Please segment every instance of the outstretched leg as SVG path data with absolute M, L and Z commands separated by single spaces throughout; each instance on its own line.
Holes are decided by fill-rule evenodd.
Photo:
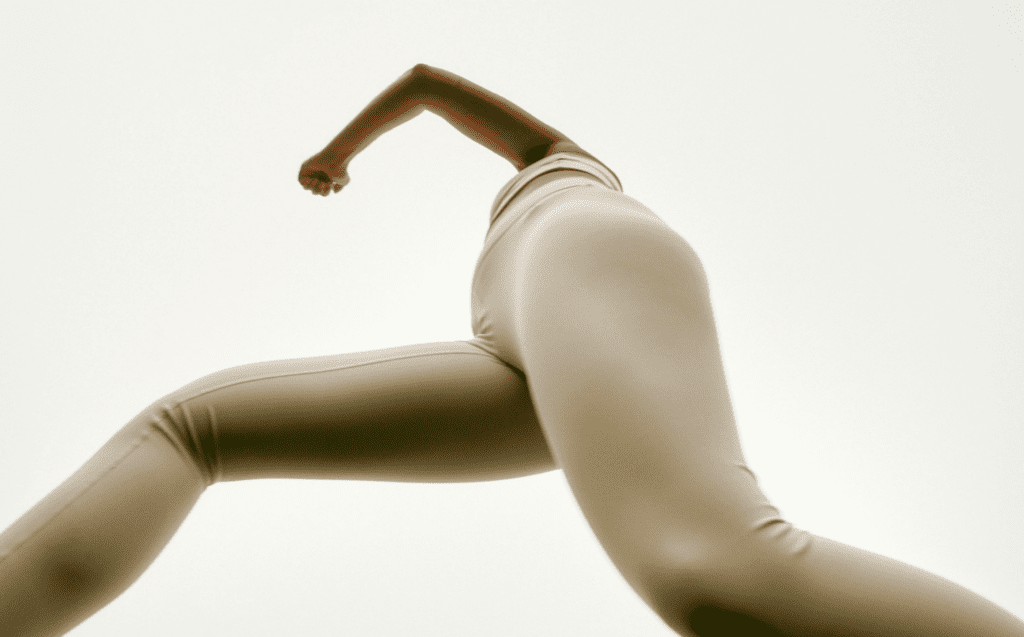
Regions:
M 82 467 L 0 535 L 0 632 L 6 637 L 48 637 L 66 633 L 126 590 L 158 556 L 208 485 L 221 481 L 266 478 L 303 478 L 443 482 L 490 480 L 533 474 L 554 468 L 522 377 L 498 359 L 465 342 L 419 345 L 344 355 L 263 363 L 233 368 L 207 376 L 154 403 L 125 426 Z
M 611 559 L 637 593 L 674 629 L 684 635 L 973 636 L 1024 637 L 1024 621 L 961 586 L 905 564 L 800 531 L 784 520 L 759 489 L 743 459 L 729 399 L 704 270 L 690 246 L 648 210 L 623 194 L 589 189 L 549 201 L 502 241 L 509 245 L 488 268 L 509 274 L 502 284 L 511 304 L 493 320 L 506 323 L 526 374 L 534 404 L 553 453 L 587 519 Z

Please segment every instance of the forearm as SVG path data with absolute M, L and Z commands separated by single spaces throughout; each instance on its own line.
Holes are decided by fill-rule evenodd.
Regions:
M 379 95 L 323 150 L 322 157 L 337 165 L 347 165 L 352 158 L 385 132 L 427 110 L 440 116 L 465 135 L 508 160 L 519 170 L 549 154 L 554 144 L 560 144 L 558 149 L 587 154 L 558 131 L 538 120 L 510 102 L 454 74 L 419 63 Z
M 351 158 L 363 150 L 384 133 L 413 118 L 426 108 L 413 97 L 417 91 L 414 85 L 417 73 L 414 67 L 405 73 L 369 103 L 324 149 L 320 154 L 323 159 L 332 165 L 347 166 Z

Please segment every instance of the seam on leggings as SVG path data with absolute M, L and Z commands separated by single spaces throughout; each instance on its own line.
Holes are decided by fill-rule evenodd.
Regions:
M 486 356 L 501 363 L 514 372 L 519 378 L 525 382 L 526 380 L 525 372 L 495 353 L 490 351 L 483 345 L 477 342 L 476 343 L 476 338 L 472 341 L 466 341 L 466 343 L 480 350 Z
M 166 426 L 160 417 L 152 417 L 149 422 L 150 429 L 154 430 L 172 445 L 176 451 L 191 468 L 195 470 L 199 478 L 205 482 L 207 487 L 211 486 L 217 481 L 212 478 L 212 472 L 209 466 L 205 467 L 206 471 L 201 468 L 198 460 L 199 454 L 192 452 L 186 448 L 182 441 L 182 436 L 178 434 L 178 429 Z M 169 413 L 172 408 L 163 404 L 161 411 L 171 423 L 177 424 Z
M 481 356 L 504 363 L 503 360 L 483 351 L 463 351 L 431 352 L 394 356 L 362 362 L 314 370 L 307 370 L 266 375 L 227 382 L 161 405 L 160 414 L 149 421 L 150 427 L 156 430 L 173 445 L 178 452 L 195 468 L 208 487 L 220 481 L 222 474 L 219 439 L 216 414 L 212 406 L 206 406 L 210 424 L 210 437 L 213 444 L 212 454 L 206 452 L 202 444 L 202 439 L 196 427 L 190 410 L 185 403 L 191 400 L 224 388 L 252 382 L 285 377 L 337 371 L 393 361 L 431 356 L 441 356 L 453 354 L 461 354 Z M 179 423 L 173 411 L 178 408 L 182 410 L 183 422 Z M 161 420 L 168 419 L 173 426 L 169 426 Z
M 182 423 L 175 422 L 174 413 L 170 410 L 164 410 L 167 417 L 170 418 L 179 429 L 183 429 L 187 435 L 187 441 L 194 457 L 203 460 L 202 466 L 205 470 L 204 478 L 208 483 L 212 483 L 212 472 L 210 469 L 208 460 L 203 452 L 200 436 L 195 424 L 195 420 L 191 411 L 186 404 L 182 403 L 178 405 L 181 407 Z
M 136 443 L 99 475 L 86 487 L 73 497 L 63 506 L 49 517 L 44 523 L 40 525 L 26 537 L 22 541 L 18 542 L 6 553 L 0 555 L 0 564 L 5 560 L 24 544 L 30 540 L 37 534 L 53 523 L 56 518 L 79 499 L 87 493 L 101 480 L 108 474 L 119 466 L 129 456 L 145 442 L 149 439 L 151 432 L 146 431 Z
M 526 199 L 520 204 L 527 210 L 512 217 L 505 216 L 506 226 L 498 230 L 492 236 L 489 232 L 485 239 L 485 244 L 478 259 L 478 266 L 484 262 L 484 258 L 494 249 L 504 235 L 517 225 L 521 223 L 537 210 L 544 201 L 567 190 L 575 188 L 600 188 L 600 186 L 588 180 L 579 179 L 588 183 L 577 183 L 565 184 L 564 181 L 574 178 L 556 181 L 551 184 L 561 184 L 561 187 L 548 192 L 542 191 L 538 192 L 539 199 Z M 512 212 L 505 210 L 502 215 L 508 215 Z M 497 226 L 499 222 L 494 224 Z
M 275 374 L 227 382 L 180 399 L 175 406 L 187 401 L 227 387 L 264 380 L 294 376 L 336 371 L 381 363 L 422 357 L 458 354 L 484 356 L 493 360 L 493 356 L 483 352 L 434 352 L 396 356 L 364 362 L 312 370 Z
M 525 213 L 520 211 L 528 211 L 536 206 L 553 194 L 570 188 L 583 187 L 603 188 L 602 185 L 589 178 L 567 175 L 543 185 L 526 195 L 512 206 L 503 208 L 499 215 L 491 221 L 485 240 L 485 244 L 491 237 L 492 233 L 497 236 L 503 233 L 510 227 Z M 501 228 L 502 224 L 506 224 L 505 228 Z
M 588 173 L 597 178 L 609 188 L 620 192 L 624 191 L 616 174 L 601 162 L 575 153 L 567 152 L 560 152 L 542 159 L 526 167 L 510 179 L 499 191 L 495 198 L 491 208 L 490 220 L 493 223 L 509 200 L 530 181 L 545 173 L 561 169 L 577 170 Z
M 150 420 L 150 426 L 159 429 L 168 439 L 177 438 L 174 447 L 199 470 L 207 486 L 212 486 L 217 480 L 217 476 L 220 472 L 216 447 L 216 424 L 211 406 L 206 407 L 210 431 L 208 438 L 214 443 L 215 448 L 212 454 L 207 452 L 203 445 L 204 436 L 200 432 L 191 409 L 184 401 L 172 406 L 166 403 L 162 405 L 160 411 Z M 180 417 L 174 412 L 180 408 Z M 165 424 L 165 420 L 171 423 L 170 427 Z
M 214 454 L 211 481 L 215 483 L 220 481 L 222 477 L 221 452 L 219 442 L 217 415 L 214 407 L 211 405 L 207 407 L 211 430 L 211 434 L 214 450 Z
M 212 405 L 206 406 L 210 432 L 206 438 L 213 443 L 213 448 L 209 453 L 202 444 L 204 439 L 195 423 L 191 410 L 185 403 L 172 404 L 163 402 L 158 411 L 152 414 L 148 424 L 151 429 L 155 430 L 167 440 L 176 450 L 199 474 L 208 487 L 220 481 L 221 475 L 219 437 L 217 429 L 216 413 Z M 182 413 L 181 423 L 174 412 L 179 407 Z

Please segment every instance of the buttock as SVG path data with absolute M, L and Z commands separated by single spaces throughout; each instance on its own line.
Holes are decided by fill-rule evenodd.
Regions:
M 679 241 L 684 241 L 652 211 L 633 198 L 620 192 L 604 188 L 587 179 L 570 177 L 552 182 L 544 187 L 550 192 L 534 193 L 521 205 L 504 212 L 492 226 L 475 269 L 472 286 L 472 323 L 474 338 L 471 343 L 525 373 L 520 353 L 519 341 L 522 276 L 530 266 L 530 247 L 540 233 L 585 234 L 601 231 L 603 226 L 626 224 L 670 234 Z

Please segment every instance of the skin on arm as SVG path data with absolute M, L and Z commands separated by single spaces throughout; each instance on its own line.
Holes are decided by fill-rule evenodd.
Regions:
M 382 92 L 349 123 L 323 150 L 306 161 L 300 170 L 299 179 L 302 186 L 315 194 L 326 195 L 340 190 L 349 181 L 347 166 L 351 159 L 384 133 L 428 110 L 440 116 L 465 135 L 506 159 L 518 170 L 554 153 L 571 152 L 594 158 L 560 132 L 538 120 L 507 100 L 450 72 L 423 64 L 417 64 Z

